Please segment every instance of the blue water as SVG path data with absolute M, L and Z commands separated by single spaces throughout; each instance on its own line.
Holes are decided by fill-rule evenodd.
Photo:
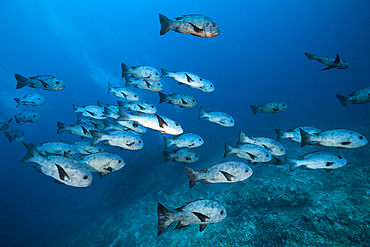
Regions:
M 75 141 L 81 138 L 66 133 L 56 134 L 58 121 L 68 124 L 76 123 L 76 115 L 71 113 L 73 104 L 80 106 L 94 104 L 99 100 L 108 104 L 116 104 L 117 97 L 106 92 L 108 82 L 115 86 L 123 86 L 120 64 L 135 65 L 148 65 L 160 69 L 190 71 L 212 81 L 216 89 L 213 93 L 206 93 L 180 85 L 168 78 L 162 80 L 164 93 L 188 93 L 197 99 L 198 107 L 183 109 L 166 103 L 158 105 L 158 93 L 133 88 L 141 98 L 156 104 L 159 113 L 178 121 L 185 131 L 199 134 L 206 142 L 196 150 L 200 157 L 199 162 L 188 165 L 196 169 L 202 169 L 223 160 L 224 143 L 236 143 L 240 129 L 250 136 L 276 137 L 274 129 L 289 129 L 301 126 L 313 126 L 323 129 L 345 128 L 358 131 L 370 139 L 370 104 L 342 106 L 334 94 L 346 95 L 369 86 L 370 67 L 369 63 L 370 5 L 368 1 L 218 1 L 50 1 L 44 0 L 26 1 L 16 0 L 0 2 L 0 82 L 1 117 L 7 119 L 27 108 L 36 111 L 43 117 L 38 123 L 19 125 L 12 121 L 9 130 L 15 127 L 25 132 L 25 142 L 38 144 L 47 141 Z M 126 167 L 101 179 L 95 174 L 93 185 L 87 188 L 75 188 L 53 183 L 53 179 L 35 172 L 31 164 L 19 163 L 27 151 L 21 143 L 9 143 L 5 136 L 0 136 L 1 158 L 0 175 L 0 246 L 304 246 L 370 246 L 368 182 L 369 145 L 353 150 L 324 149 L 342 153 L 352 164 L 328 174 L 317 171 L 300 171 L 291 176 L 288 167 L 279 168 L 271 165 L 254 166 L 254 175 L 246 181 L 236 184 L 216 185 L 200 184 L 189 190 L 183 164 L 163 162 L 163 134 L 149 129 L 143 138 L 144 149 L 136 151 L 122 151 L 115 147 L 104 146 L 106 150 L 120 155 L 126 160 Z M 196 225 L 180 230 L 169 229 L 157 238 L 156 201 L 160 202 L 170 209 L 179 207 L 190 201 L 204 198 L 217 200 L 226 206 L 229 213 L 226 220 L 208 227 L 200 234 Z M 158 12 L 172 18 L 187 14 L 199 13 L 214 18 L 222 33 L 214 38 L 206 39 L 173 32 L 160 36 Z M 15 89 L 14 72 L 26 76 L 53 75 L 65 82 L 66 88 L 59 93 L 29 88 Z M 307 59 L 303 52 L 332 57 L 338 55 L 350 65 L 346 70 L 319 71 L 326 66 Z M 198 118 L 199 105 L 208 111 L 221 111 L 232 115 L 236 123 L 231 129 Z M 258 105 L 270 101 L 282 101 L 290 107 L 287 111 L 279 114 L 261 114 L 253 115 L 249 105 Z M 28 93 L 40 93 L 46 98 L 46 104 L 38 107 L 17 107 L 13 97 L 22 97 Z M 285 141 L 288 156 L 295 157 L 318 148 L 300 149 L 298 144 Z M 297 207 L 288 203 L 275 204 L 273 198 L 286 198 L 287 194 L 302 198 L 309 197 L 309 203 L 302 199 Z M 288 214 L 280 214 L 285 210 L 312 213 L 298 219 Z M 309 217 L 318 217 L 328 226 L 318 230 L 317 222 L 305 223 Z M 334 182 L 341 181 L 341 186 L 332 186 Z M 326 207 L 316 207 L 317 202 Z M 270 225 L 261 222 L 276 222 Z

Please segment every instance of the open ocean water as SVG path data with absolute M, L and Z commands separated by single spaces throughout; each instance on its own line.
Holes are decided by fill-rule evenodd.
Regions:
M 139 150 L 121 150 L 117 147 L 102 145 L 107 152 L 120 155 L 126 163 L 125 167 L 101 179 L 94 173 L 92 186 L 79 188 L 53 183 L 53 178 L 44 176 L 33 169 L 36 163 L 20 163 L 27 151 L 24 145 L 15 141 L 11 142 L 0 132 L 1 165 L 0 170 L 0 246 L 157 246 L 223 246 L 370 246 L 370 144 L 354 149 L 337 148 L 312 145 L 301 147 L 299 143 L 286 140 L 280 141 L 286 149 L 286 157 L 295 158 L 313 151 L 327 151 L 346 157 L 348 165 L 328 173 L 321 169 L 290 171 L 289 165 L 258 164 L 250 165 L 254 174 L 245 181 L 227 184 L 206 184 L 200 182 L 190 189 L 184 166 L 200 170 L 224 161 L 248 161 L 234 156 L 224 158 L 225 143 L 236 145 L 241 130 L 248 136 L 277 139 L 275 129 L 286 130 L 309 125 L 323 130 L 344 129 L 355 131 L 370 139 L 370 103 L 342 106 L 335 94 L 347 95 L 370 85 L 369 41 L 370 37 L 370 2 L 365 0 L 351 1 L 166 1 L 118 1 L 2 0 L 0 4 L 0 88 L 1 117 L 7 120 L 13 118 L 6 132 L 16 128 L 24 132 L 25 143 L 35 143 L 65 141 L 71 143 L 82 139 L 66 132 L 57 134 L 57 122 L 76 124 L 77 115 L 73 113 L 73 106 L 96 105 L 98 100 L 106 104 L 117 104 L 118 97 L 108 93 L 108 81 L 115 87 L 124 87 L 125 79 L 121 78 L 121 62 L 130 66 L 145 65 L 175 71 L 189 71 L 209 80 L 214 84 L 215 91 L 208 93 L 181 85 L 171 78 L 162 78 L 163 94 L 185 93 L 197 98 L 197 107 L 184 108 L 166 103 L 159 104 L 159 93 L 131 87 L 142 98 L 158 107 L 158 113 L 179 122 L 186 133 L 196 133 L 204 139 L 204 144 L 195 149 L 200 159 L 193 163 L 164 162 L 164 136 L 174 137 L 149 129 L 142 137 L 145 146 Z M 211 199 L 220 203 L 227 209 L 227 217 L 219 223 L 209 224 L 202 232 L 196 224 L 177 230 L 172 224 L 162 235 L 157 236 L 157 201 L 173 212 L 187 203 L 199 199 Z M 207 39 L 171 31 L 160 37 L 159 12 L 171 19 L 188 14 L 202 14 L 212 18 L 220 28 L 220 36 Z M 27 87 L 16 89 L 15 73 L 28 77 L 40 75 L 54 75 L 64 82 L 66 88 L 56 92 Z M 198 118 L 200 105 L 207 111 L 220 111 L 231 115 L 235 121 L 234 127 L 226 127 Z M 327 66 L 306 58 L 304 52 L 335 58 L 337 54 L 350 65 L 344 70 L 335 69 L 320 71 Z M 289 109 L 278 114 L 260 113 L 253 115 L 250 105 L 259 105 L 273 101 L 285 102 Z M 39 93 L 47 100 L 42 106 L 17 106 L 13 98 L 20 98 L 29 93 Z M 17 124 L 13 117 L 24 110 L 31 110 L 41 114 L 41 121 L 34 123 Z

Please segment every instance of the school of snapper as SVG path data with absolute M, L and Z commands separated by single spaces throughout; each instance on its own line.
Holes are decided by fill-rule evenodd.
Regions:
M 105 152 L 100 143 L 128 150 L 138 150 L 144 147 L 142 136 L 150 129 L 169 135 L 163 137 L 165 145 L 164 162 L 172 161 L 187 164 L 198 161 L 199 156 L 193 149 L 202 145 L 205 141 L 196 133 L 185 133 L 180 124 L 164 115 L 158 115 L 156 106 L 150 102 L 140 99 L 137 93 L 130 86 L 143 90 L 158 92 L 160 104 L 165 102 L 185 108 L 194 107 L 198 104 L 193 96 L 181 93 L 165 94 L 161 92 L 163 84 L 159 81 L 163 78 L 168 78 L 192 88 L 206 92 L 213 92 L 216 88 L 212 82 L 192 72 L 180 71 L 170 71 L 162 68 L 161 73 L 156 69 L 148 65 L 131 66 L 121 63 L 122 76 L 125 80 L 125 87 L 114 87 L 107 81 L 108 93 L 117 97 L 117 105 L 107 105 L 99 101 L 94 105 L 79 106 L 73 105 L 73 113 L 78 115 L 76 124 L 65 124 L 57 121 L 57 134 L 66 131 L 70 134 L 90 139 L 92 140 L 69 143 L 63 141 L 40 143 L 39 147 L 31 143 L 24 143 L 27 151 L 21 163 L 37 163 L 35 170 L 47 176 L 54 178 L 54 182 L 74 187 L 84 187 L 91 186 L 93 182 L 92 172 L 97 172 L 101 179 L 109 173 L 118 171 L 125 166 L 124 159 L 117 154 Z M 205 183 L 231 183 L 244 181 L 254 174 L 249 164 L 261 163 L 288 164 L 292 172 L 300 168 L 311 169 L 322 169 L 328 172 L 334 169 L 339 169 L 347 164 L 347 159 L 334 153 L 319 151 L 308 153 L 296 159 L 285 157 L 285 147 L 279 142 L 285 139 L 300 143 L 302 147 L 306 145 L 317 145 L 340 148 L 358 148 L 368 144 L 367 139 L 361 134 L 351 130 L 341 129 L 323 130 L 308 126 L 287 130 L 276 129 L 277 140 L 265 137 L 249 137 L 240 130 L 239 139 L 235 146 L 225 143 L 225 157 L 232 155 L 245 159 L 245 163 L 238 161 L 228 161 L 213 165 L 200 171 L 187 167 L 185 171 L 189 179 L 189 188 L 194 187 L 199 180 Z M 158 222 L 158 236 L 164 233 L 172 223 L 178 222 L 175 229 L 180 229 L 191 224 L 200 225 L 199 231 L 203 231 L 208 224 L 220 222 L 227 217 L 226 208 L 215 200 L 199 199 L 176 209 L 177 213 L 172 213 L 159 203 L 157 208 Z M 179 16 L 174 21 L 159 13 L 161 27 L 160 36 L 172 30 L 179 33 L 188 33 L 194 36 L 206 38 L 217 37 L 220 33 L 220 29 L 213 19 L 200 14 Z M 32 76 L 28 78 L 15 73 L 16 89 L 27 87 L 52 91 L 59 91 L 65 88 L 65 83 L 55 76 L 47 75 Z M 234 127 L 234 119 L 226 113 L 215 111 L 206 111 L 200 106 L 198 119 L 203 119 L 227 127 Z M 359 90 L 347 96 L 336 94 L 342 105 L 370 103 L 370 87 Z M 305 53 L 309 60 L 315 60 L 328 66 L 322 70 L 349 68 L 348 64 L 337 55 L 335 59 Z M 256 106 L 250 105 L 254 115 L 258 113 L 280 113 L 289 109 L 285 103 L 272 101 Z M 18 107 L 26 106 L 37 107 L 46 103 L 45 99 L 39 94 L 33 93 L 14 99 Z M 42 119 L 37 112 L 26 110 L 13 117 L 18 124 L 35 123 Z M 25 142 L 24 133 L 14 128 L 10 131 L 3 132 L 10 141 Z M 0 130 L 7 130 L 12 119 L 6 120 L 0 117 Z

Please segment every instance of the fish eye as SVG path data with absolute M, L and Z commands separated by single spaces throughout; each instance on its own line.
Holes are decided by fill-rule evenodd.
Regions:
M 154 108 L 154 106 L 151 106 L 151 108 Z
M 200 78 L 200 81 L 202 81 L 202 78 Z
M 233 120 L 232 120 L 229 122 L 233 123 Z
M 120 159 L 118 162 L 119 164 L 123 162 L 121 161 Z
M 359 138 L 360 140 L 364 139 L 363 136 L 360 136 Z
M 143 142 L 140 140 L 137 142 L 140 144 Z
M 222 209 L 220 212 L 220 215 L 223 215 L 224 213 L 224 211 Z
M 199 139 L 199 141 L 202 141 L 202 139 Z
M 155 73 L 156 77 L 158 74 L 159 73 Z
M 281 153 L 283 150 L 284 149 L 280 149 Z
M 269 154 L 266 154 L 266 157 L 269 157 Z
M 134 97 L 137 97 L 137 95 L 134 95 Z
M 56 81 L 56 84 L 59 85 L 61 83 L 58 81 Z
M 85 180 L 89 179 L 88 178 L 88 176 L 86 175 L 82 178 Z
M 71 153 L 71 150 L 66 151 L 69 153 Z
M 212 87 L 213 87 L 213 85 L 209 86 Z
M 191 100 L 194 102 L 195 102 L 195 100 Z
M 339 159 L 342 159 L 342 156 L 338 156 Z
M 33 117 L 36 117 L 36 115 L 33 115 Z
M 216 26 L 216 24 L 211 24 L 213 25 L 211 26 L 215 28 Z
M 179 124 L 177 123 L 174 124 L 177 126 L 179 126 Z
M 248 173 L 249 171 L 249 169 L 245 169 L 245 173 Z
M 198 155 L 195 155 L 195 157 L 198 157 Z
M 159 82 L 157 85 L 160 86 Z

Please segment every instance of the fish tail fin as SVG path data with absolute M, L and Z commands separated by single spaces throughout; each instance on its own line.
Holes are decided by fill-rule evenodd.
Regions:
M 132 115 L 129 113 L 121 109 L 119 109 L 119 113 L 118 114 L 120 115 L 118 119 L 116 120 L 125 120 L 123 121 L 127 120 L 131 120 Z
M 206 111 L 202 108 L 204 107 L 200 106 L 198 119 L 200 119 L 204 117 L 206 117 Z
M 167 95 L 161 92 L 157 92 L 159 93 L 160 100 L 159 101 L 160 104 L 167 101 Z
M 20 162 L 23 163 L 29 163 L 34 162 L 35 158 L 39 157 L 40 156 L 39 152 L 38 152 L 36 147 L 33 143 L 29 144 L 23 143 L 26 148 L 27 148 L 27 152 L 25 156 Z
M 277 137 L 277 141 L 280 141 L 287 138 L 286 135 L 287 131 L 279 129 L 275 129 L 276 134 L 278 135 Z
M 15 76 L 15 78 L 17 81 L 16 89 L 19 89 L 24 87 L 28 85 L 30 83 L 26 81 L 30 80 L 29 79 L 18 74 L 13 75 Z
M 189 188 L 191 188 L 200 180 L 201 180 L 200 176 L 199 176 L 200 174 L 201 173 L 191 168 L 187 167 L 185 167 L 187 176 L 188 176 L 189 180 Z
M 164 157 L 164 161 L 165 163 L 172 160 L 172 156 L 171 152 L 167 151 L 164 150 L 163 153 Z
M 6 131 L 4 133 L 5 135 L 8 139 L 10 143 L 14 140 L 14 136 L 10 133 L 12 132 Z
M 251 110 L 252 108 L 253 114 L 253 115 L 257 114 L 259 111 L 259 107 L 258 106 L 250 105 Z
M 117 99 L 117 103 L 119 108 L 124 107 L 126 107 L 126 104 L 128 103 L 118 100 Z
M 125 78 L 126 82 L 125 85 L 126 87 L 130 86 L 134 84 L 134 80 L 130 77 L 126 76 Z
M 93 139 L 91 145 L 93 146 L 97 144 L 102 141 L 102 138 L 103 134 L 99 132 L 94 130 L 90 130 L 90 134 L 92 135 Z
M 110 123 L 105 119 L 103 121 L 104 126 L 103 131 L 107 131 L 113 128 L 113 125 Z
M 316 59 L 315 55 L 308 53 L 305 52 L 305 54 L 309 60 L 315 60 Z
M 351 101 L 350 98 L 350 97 L 343 96 L 338 94 L 336 94 L 337 97 L 340 101 L 343 106 L 343 107 L 347 106 L 350 101 Z
M 168 149 L 173 143 L 173 141 L 172 143 L 173 139 L 169 137 L 164 136 L 163 138 L 165 143 L 165 149 Z
M 170 77 L 170 75 L 172 72 L 163 68 L 161 68 L 161 72 L 162 74 L 161 78 L 166 77 Z
M 104 107 L 104 110 L 103 117 L 108 117 L 116 119 L 117 118 L 117 114 L 107 107 Z
M 231 155 L 234 149 L 230 144 L 225 143 L 225 151 L 224 158 L 230 155 L 230 153 Z
M 170 217 L 174 214 L 172 213 L 161 204 L 158 201 L 157 213 L 158 219 L 157 236 L 159 236 L 166 231 L 166 230 L 173 222 L 172 217 Z
M 21 120 L 19 115 L 14 115 L 14 117 L 15 121 L 19 124 Z
M 73 105 L 73 112 L 71 113 L 77 113 L 81 112 L 80 107 L 79 107 L 74 104 Z
M 67 130 L 65 129 L 69 126 L 60 122 L 57 122 L 57 128 L 58 126 L 57 134 L 61 133 Z
M 300 165 L 297 161 L 297 160 L 292 159 L 288 158 L 286 160 L 290 167 L 290 170 L 291 172 L 295 170 L 299 167 L 300 167 Z
M 18 107 L 22 105 L 24 103 L 20 101 L 22 100 L 19 98 L 12 98 L 16 101 L 17 105 L 16 107 Z
M 313 136 L 302 129 L 300 129 L 301 141 L 301 147 L 302 147 L 310 143 L 311 141 L 311 137 Z
M 246 142 L 249 138 L 246 136 L 244 132 L 240 131 L 239 134 L 239 139 L 237 143 L 237 144 L 241 144 Z
M 161 26 L 160 35 L 163 35 L 167 33 L 174 25 L 173 26 L 173 21 L 165 16 L 161 14 L 159 14 L 159 18 Z
M 108 81 L 108 94 L 112 91 L 113 87 Z
M 127 76 L 131 73 L 131 68 L 126 65 L 123 63 L 121 63 L 122 73 L 122 78 L 126 77 Z

